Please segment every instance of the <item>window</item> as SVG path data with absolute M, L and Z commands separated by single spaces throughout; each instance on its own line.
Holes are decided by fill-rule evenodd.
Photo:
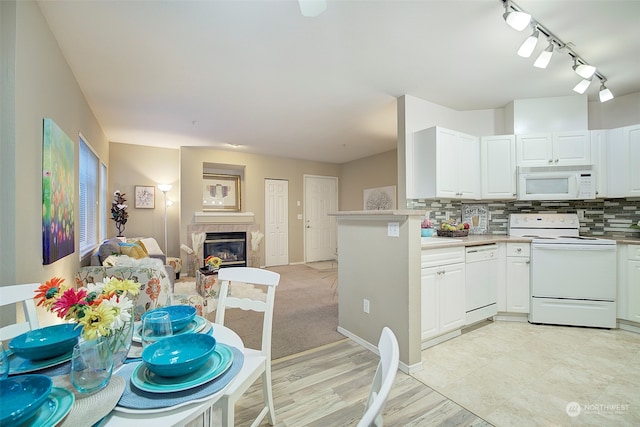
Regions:
M 86 142 L 81 134 L 79 140 L 79 185 L 80 189 L 79 206 L 79 215 L 80 255 L 83 256 L 92 250 L 99 242 L 103 240 L 106 232 L 106 214 L 102 213 L 101 207 L 106 206 L 106 166 L 99 159 Z

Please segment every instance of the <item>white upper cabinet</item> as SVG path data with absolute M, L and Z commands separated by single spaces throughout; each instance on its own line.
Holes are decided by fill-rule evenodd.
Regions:
M 439 127 L 432 127 L 414 133 L 412 141 L 412 152 L 413 182 L 411 194 L 407 194 L 409 198 L 479 199 L 481 194 L 480 181 L 480 151 L 479 138 L 455 131 Z
M 611 130 L 609 136 L 609 140 L 607 154 L 608 189 L 607 196 L 612 198 L 617 197 L 640 197 L 640 125 L 633 125 Z
M 514 135 L 502 135 L 496 136 L 481 137 L 480 141 L 481 159 L 481 195 L 482 199 L 516 199 L 516 147 Z
M 607 163 L 607 148 L 609 137 L 609 130 L 594 130 L 590 132 L 591 158 L 594 168 L 596 184 L 596 198 L 603 198 L 608 196 Z
M 528 166 L 584 165 L 591 164 L 591 158 L 590 135 L 589 131 L 575 131 L 571 132 L 561 132 L 528 134 L 516 136 L 517 166 Z

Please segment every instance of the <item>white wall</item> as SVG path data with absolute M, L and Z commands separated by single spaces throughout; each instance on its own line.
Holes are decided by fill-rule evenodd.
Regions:
M 540 98 L 516 100 L 513 101 L 513 134 L 519 134 L 541 132 L 564 131 L 584 130 L 588 129 L 588 104 L 586 95 Z
M 501 109 L 493 109 L 466 111 L 459 111 L 408 95 L 403 96 L 405 107 L 405 115 L 403 121 L 407 134 L 419 130 L 435 126 L 440 126 L 472 135 L 493 135 L 502 133 L 504 126 L 504 111 Z
M 615 97 L 614 99 L 604 103 L 600 103 L 599 101 L 589 102 L 588 108 L 589 130 L 607 129 L 611 129 L 640 123 L 640 92 L 619 97 Z
M 51 118 L 75 142 L 75 167 L 76 185 L 74 195 L 78 198 L 78 133 L 82 133 L 100 157 L 106 161 L 108 154 L 108 143 L 43 16 L 36 1 L 10 1 L 1 1 L 2 37 L 2 66 L 15 64 L 9 72 L 15 71 L 15 78 L 2 78 L 2 84 L 9 83 L 11 89 L 3 88 L 2 146 L 11 146 L 2 150 L 3 184 L 0 188 L 0 201 L 3 205 L 1 226 L 8 231 L 1 234 L 2 253 L 14 255 L 2 259 L 2 284 L 35 282 L 41 283 L 55 276 L 63 277 L 67 283 L 73 283 L 74 276 L 79 267 L 78 243 L 79 235 L 76 227 L 76 252 L 46 266 L 42 265 L 42 148 L 43 118 Z M 15 101 L 5 104 L 5 93 L 12 93 Z M 4 169 L 4 164 L 14 165 L 8 173 Z M 79 212 L 76 208 L 74 224 L 78 224 Z M 15 119 L 7 123 L 5 113 Z M 5 43 L 10 43 L 10 49 L 5 50 Z M 12 233 L 16 238 L 4 239 Z

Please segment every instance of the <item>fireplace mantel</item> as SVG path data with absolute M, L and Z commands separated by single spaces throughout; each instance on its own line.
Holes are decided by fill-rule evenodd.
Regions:
M 254 213 L 250 212 L 194 212 L 194 224 L 254 224 Z

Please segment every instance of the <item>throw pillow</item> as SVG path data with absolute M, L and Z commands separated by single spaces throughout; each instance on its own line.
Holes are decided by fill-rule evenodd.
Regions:
M 100 263 L 104 262 L 109 256 L 113 255 L 117 255 L 121 254 L 119 243 L 121 243 L 118 238 L 113 238 L 103 242 L 100 246 L 98 251 L 98 255 Z
M 143 250 L 147 257 L 148 255 L 148 251 L 143 242 L 141 241 L 143 240 L 138 240 L 134 242 L 136 245 L 140 246 L 142 250 Z
M 147 257 L 146 253 L 138 244 L 124 243 L 120 242 L 120 247 L 121 253 L 128 256 L 132 258 L 138 259 Z

